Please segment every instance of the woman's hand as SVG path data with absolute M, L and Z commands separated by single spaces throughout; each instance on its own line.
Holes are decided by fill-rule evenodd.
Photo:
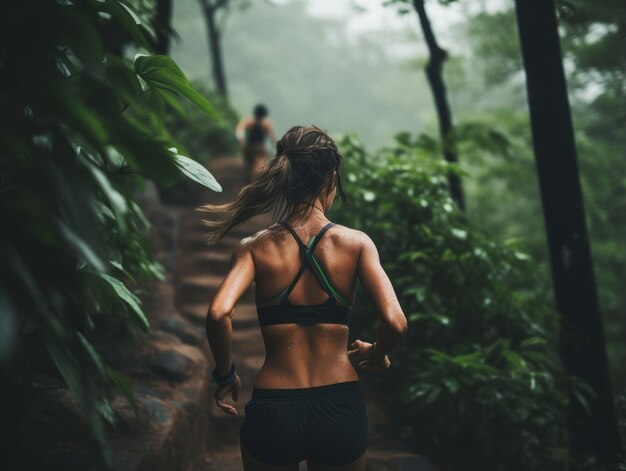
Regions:
M 217 406 L 227 413 L 233 415 L 237 415 L 237 409 L 232 405 L 228 403 L 224 400 L 228 394 L 231 394 L 233 401 L 237 402 L 239 397 L 239 393 L 241 388 L 241 382 L 239 376 L 237 375 L 236 381 L 228 386 L 218 386 L 215 392 L 214 397 L 216 401 Z
M 390 368 L 391 362 L 387 354 L 383 358 L 376 354 L 375 345 L 371 343 L 362 341 L 358 339 L 351 344 L 352 350 L 348 350 L 348 355 L 352 360 L 357 355 L 358 366 L 366 371 L 377 372 L 382 372 Z

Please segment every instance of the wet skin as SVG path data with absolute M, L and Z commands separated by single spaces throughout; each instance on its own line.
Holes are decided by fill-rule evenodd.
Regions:
M 376 247 L 365 233 L 335 224 L 325 234 L 316 247 L 314 253 L 331 283 L 343 297 L 353 302 L 358 278 L 380 319 L 376 340 L 376 354 L 369 356 L 371 344 L 359 341 L 351 345 L 352 350 L 348 350 L 348 326 L 328 323 L 309 325 L 287 324 L 269 325 L 261 327 L 266 350 L 266 358 L 253 386 L 259 388 L 305 388 L 359 379 L 353 364 L 354 359 L 360 367 L 374 371 L 383 371 L 390 366 L 386 353 L 397 344 L 406 331 L 406 321 L 391 283 L 381 265 Z M 300 267 L 301 263 L 297 242 L 282 226 L 275 224 L 240 241 L 232 256 L 230 270 L 215 294 L 207 315 L 207 336 L 216 361 L 217 374 L 225 374 L 230 370 L 231 360 L 232 317 L 236 315 L 236 303 L 251 284 L 255 282 L 257 302 L 274 297 L 291 283 Z M 324 215 L 332 205 L 334 191 L 329 194 L 321 193 L 313 203 L 316 207 L 305 222 L 293 217 L 287 220 L 306 244 L 329 220 Z M 322 304 L 328 297 L 308 267 L 289 295 L 289 301 L 294 304 Z M 237 414 L 235 406 L 225 400 L 228 395 L 237 402 L 241 385 L 239 378 L 232 386 L 218 388 L 215 395 L 218 406 L 228 413 Z M 293 469 L 290 467 L 268 467 L 247 454 L 242 446 L 242 455 L 247 470 Z M 311 463 L 309 469 L 322 470 L 327 469 L 351 471 L 364 469 L 366 459 L 364 455 L 352 464 L 340 467 L 324 467 Z

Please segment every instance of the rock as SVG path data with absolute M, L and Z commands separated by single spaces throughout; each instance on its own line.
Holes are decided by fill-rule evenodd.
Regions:
M 189 376 L 190 368 L 193 362 L 190 358 L 179 352 L 173 349 L 169 349 L 160 352 L 154 357 L 148 360 L 148 366 L 156 373 L 168 379 L 179 381 L 183 380 Z
M 153 341 L 170 344 L 171 343 L 180 343 L 180 339 L 175 335 L 171 333 L 160 330 L 154 330 L 149 333 L 147 337 L 149 341 Z
M 159 328 L 176 336 L 185 343 L 193 345 L 197 345 L 200 343 L 201 337 L 197 329 L 186 320 L 180 316 L 176 315 L 176 316 L 169 317 L 162 319 L 159 324 Z
M 98 469 L 98 465 L 93 456 L 85 450 L 71 451 L 73 452 L 55 454 L 53 455 L 48 455 L 47 458 L 49 469 L 68 470 L 97 471 Z
M 145 397 L 141 399 L 141 404 L 145 410 L 161 424 L 169 422 L 173 420 L 173 416 L 171 411 L 168 407 L 166 403 L 158 399 L 150 397 Z

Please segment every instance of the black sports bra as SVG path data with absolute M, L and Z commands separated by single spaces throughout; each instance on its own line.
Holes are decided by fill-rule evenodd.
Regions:
M 330 222 L 326 225 L 305 245 L 288 223 L 280 222 L 292 234 L 298 244 L 302 264 L 296 276 L 289 286 L 272 298 L 257 303 L 257 312 L 260 325 L 289 324 L 293 323 L 305 325 L 320 323 L 329 323 L 349 325 L 350 315 L 352 304 L 339 294 L 332 286 L 325 275 L 319 262 L 314 258 L 313 251 L 324 233 L 335 224 Z M 323 304 L 302 305 L 292 304 L 287 298 L 308 265 L 310 267 L 315 277 L 329 297 Z M 279 298 L 280 304 L 268 304 Z M 337 304 L 337 297 L 340 301 L 346 305 Z

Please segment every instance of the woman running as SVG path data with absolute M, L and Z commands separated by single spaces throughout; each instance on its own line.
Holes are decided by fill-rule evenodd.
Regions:
M 365 470 L 368 441 L 368 416 L 359 377 L 353 365 L 372 372 L 384 372 L 391 364 L 387 353 L 399 343 L 407 331 L 407 322 L 390 281 L 380 263 L 376 246 L 365 233 L 329 221 L 326 216 L 338 194 L 345 201 L 341 185 L 340 168 L 343 160 L 332 139 L 319 128 L 297 126 L 290 129 L 276 145 L 277 153 L 250 184 L 242 188 L 234 201 L 223 205 L 205 205 L 204 210 L 226 216 L 218 221 L 205 221 L 211 229 L 210 240 L 216 242 L 232 229 L 256 215 L 273 210 L 275 224 L 241 240 L 233 254 L 230 270 L 213 297 L 207 316 L 207 337 L 216 362 L 213 377 L 218 386 L 214 395 L 217 405 L 227 413 L 237 414 L 237 410 L 225 397 L 238 401 L 241 383 L 231 359 L 232 317 L 236 303 L 251 284 L 255 283 L 258 318 L 266 350 L 266 358 L 253 386 L 251 399 L 244 407 L 245 417 L 240 429 L 240 448 L 245 471 L 297 471 L 300 462 L 306 460 L 309 471 L 333 470 L 360 471 Z M 348 348 L 349 322 L 357 278 L 369 296 L 380 321 L 374 343 L 356 340 Z
M 253 116 L 242 119 L 238 124 L 236 128 L 236 135 L 243 153 L 244 161 L 246 168 L 248 183 L 256 175 L 267 158 L 268 154 L 266 146 L 266 140 L 269 135 L 274 146 L 276 142 L 276 137 L 271 123 L 268 117 L 268 108 L 264 105 L 260 104 L 255 106 L 253 112 Z

